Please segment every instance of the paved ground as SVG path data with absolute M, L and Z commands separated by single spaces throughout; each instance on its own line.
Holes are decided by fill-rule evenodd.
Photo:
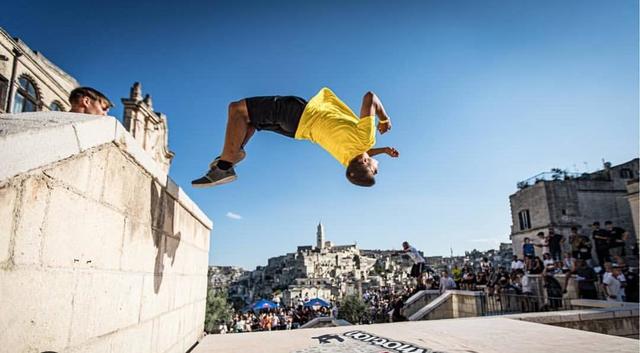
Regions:
M 621 352 L 638 353 L 640 346 L 640 341 L 636 340 L 503 318 L 472 318 L 464 319 L 426 321 L 328 328 L 218 335 L 207 335 L 192 353 L 281 353 L 397 353 L 459 352 L 478 353 L 492 352 L 517 353 L 533 352 L 537 353 L 590 352 Z

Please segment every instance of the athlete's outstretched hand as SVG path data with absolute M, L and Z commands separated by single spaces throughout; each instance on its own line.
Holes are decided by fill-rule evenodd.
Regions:
M 390 118 L 387 117 L 385 120 L 380 120 L 378 123 L 377 128 L 381 135 L 391 130 L 392 125 L 391 122 Z
M 394 157 L 399 157 L 399 153 L 395 148 L 391 147 L 385 147 L 385 151 L 384 152 L 390 156 L 396 158 Z

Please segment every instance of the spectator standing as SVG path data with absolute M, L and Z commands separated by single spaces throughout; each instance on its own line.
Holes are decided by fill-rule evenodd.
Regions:
M 599 266 L 603 267 L 605 262 L 609 260 L 609 246 L 610 240 L 608 232 L 600 228 L 600 223 L 596 220 L 592 225 L 592 237 L 595 244 L 597 257 Z
M 622 301 L 621 296 L 621 290 L 622 288 L 620 280 L 617 278 L 620 273 L 617 267 L 613 268 L 611 273 L 605 273 L 605 276 L 603 276 L 603 282 L 602 282 L 607 301 Z
M 574 226 L 576 234 L 576 240 L 577 254 L 574 258 L 583 260 L 592 268 L 592 242 L 588 237 L 581 234 L 577 232 L 577 228 Z
M 533 264 L 532 263 L 535 256 L 535 250 L 534 245 L 528 237 L 524 237 L 523 251 L 523 255 L 525 259 L 525 264 L 527 269 L 531 268 Z
M 628 233 L 625 229 L 618 227 L 614 227 L 612 221 L 605 221 L 605 227 L 608 234 L 609 240 L 609 255 L 614 258 L 611 260 L 617 262 L 615 263 L 620 263 L 622 259 L 625 255 L 626 241 L 628 238 Z
M 549 228 L 548 240 L 549 250 L 552 260 L 558 262 L 562 261 L 562 245 L 565 241 L 564 237 L 561 233 L 556 233 L 553 228 Z
M 565 280 L 564 289 L 563 293 L 567 293 L 567 286 L 570 278 L 572 274 L 575 274 L 578 285 L 578 294 L 579 298 L 584 299 L 597 299 L 598 296 L 596 286 L 597 276 L 595 272 L 592 268 L 587 265 L 585 261 L 581 259 L 577 259 L 575 268 L 571 272 L 566 275 Z
M 525 264 L 516 256 L 518 255 L 513 255 L 511 265 L 511 271 L 515 271 L 520 270 L 524 271 L 525 267 Z
M 632 270 L 629 266 L 625 266 L 622 271 L 626 279 L 627 287 L 626 285 L 625 292 L 626 296 L 625 300 L 629 302 L 639 303 L 639 277 L 637 271 Z
M 492 269 L 492 265 L 489 261 L 487 257 L 483 257 L 480 263 L 480 270 L 485 273 L 489 273 Z
M 540 241 L 540 243 L 539 244 L 535 244 L 535 246 L 542 248 L 542 254 L 550 253 L 549 242 L 549 235 L 545 236 L 543 232 L 538 232 L 537 235 Z
M 442 271 L 442 276 L 440 280 L 440 293 L 444 293 L 447 290 L 454 289 L 456 288 L 456 284 L 454 280 L 449 275 L 448 271 Z

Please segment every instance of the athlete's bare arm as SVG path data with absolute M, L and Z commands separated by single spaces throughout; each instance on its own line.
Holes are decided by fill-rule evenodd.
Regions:
M 390 130 L 391 130 L 391 121 L 384 108 L 380 99 L 373 92 L 369 91 L 364 95 L 360 113 L 360 118 L 371 116 L 378 116 L 379 122 L 377 128 L 380 133 L 383 134 Z

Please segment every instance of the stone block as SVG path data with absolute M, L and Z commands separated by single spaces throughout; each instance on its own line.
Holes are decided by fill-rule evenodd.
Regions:
M 158 232 L 154 232 L 149 224 L 141 223 L 127 216 L 125 223 L 122 253 L 120 264 L 120 268 L 125 271 L 133 271 L 149 273 L 155 273 L 160 265 L 157 261 L 162 261 L 164 246 L 163 235 Z
M 100 199 L 105 179 L 105 174 L 110 150 L 117 150 L 116 146 L 110 147 L 107 146 L 92 152 L 86 152 L 79 155 L 74 158 L 65 161 L 45 170 L 43 173 L 59 182 L 76 189 L 79 193 L 96 200 Z
M 113 141 L 116 127 L 116 124 L 119 124 L 115 118 L 107 116 L 98 119 L 76 122 L 73 125 L 75 129 L 79 145 L 81 151 Z
M 18 190 L 15 186 L 8 184 L 0 188 L 0 263 L 7 261 L 10 257 L 11 249 L 11 241 L 13 233 L 14 221 L 14 212 L 17 201 Z
M 26 270 L 0 271 L 0 334 L 1 350 L 10 347 L 10 352 L 28 352 L 61 351 L 66 346 L 71 320 L 73 304 L 72 293 L 75 281 L 72 273 L 60 271 L 35 271 Z
M 580 314 L 580 320 L 582 321 L 593 320 L 606 319 L 610 319 L 614 318 L 614 314 L 612 311 L 608 310 L 594 309 L 596 310 L 590 310 L 586 312 Z
M 71 124 L 66 124 L 28 130 L 0 137 L 0 158 L 3 162 L 3 166 L 0 170 L 0 181 L 16 175 L 48 164 L 71 156 L 79 152 L 79 148 L 76 138 L 75 131 Z
M 182 188 L 178 188 L 178 197 L 177 199 L 179 203 L 197 219 L 208 229 L 212 229 L 213 225 L 212 221 L 208 218 L 202 210 L 193 202 Z
M 50 204 L 44 230 L 43 263 L 48 266 L 63 267 L 113 269 L 119 269 L 124 229 L 124 216 L 110 208 L 89 199 L 84 198 L 63 188 L 55 187 L 52 192 Z
M 43 179 L 33 177 L 25 180 L 23 184 L 23 191 L 20 203 L 20 208 L 21 212 L 15 233 L 14 250 L 13 255 L 15 264 L 41 264 L 41 252 L 43 235 L 42 230 L 44 224 L 46 211 L 50 195 L 50 191 L 48 185 Z
M 173 276 L 165 275 L 154 275 L 150 274 L 144 276 L 142 291 L 142 300 L 140 310 L 140 315 L 139 320 L 142 322 L 152 319 L 170 311 L 173 307 L 174 297 L 178 295 L 179 288 L 176 288 L 176 280 Z
M 625 318 L 637 316 L 638 315 L 633 315 L 633 313 L 631 310 L 625 309 L 620 309 L 618 310 L 613 310 L 614 316 L 616 318 Z
M 110 340 L 111 352 L 114 353 L 156 353 L 151 350 L 153 322 L 149 321 L 129 329 L 119 332 Z
M 162 168 L 152 157 L 149 153 L 145 151 L 140 144 L 119 122 L 116 126 L 114 141 L 121 149 L 131 157 L 159 183 L 164 187 L 167 185 L 167 174 L 163 172 Z
M 165 352 L 181 340 L 182 336 L 181 317 L 181 313 L 179 310 L 175 310 L 161 316 L 154 320 L 154 326 L 152 342 L 153 342 L 152 347 L 153 352 Z
M 120 272 L 103 272 L 94 271 L 82 273 L 78 276 L 78 282 L 76 291 L 74 295 L 73 317 L 71 325 L 70 344 L 76 345 L 89 339 L 110 333 L 138 323 L 141 302 L 143 278 L 138 274 L 127 274 Z
M 109 160 L 106 173 L 104 188 L 102 199 L 105 202 L 126 213 L 141 223 L 150 222 L 151 216 L 151 204 L 154 200 L 154 196 L 159 198 L 160 195 L 156 195 L 152 194 L 151 186 L 152 180 L 144 171 L 128 159 L 120 152 L 113 150 L 109 155 Z
M 74 188 L 80 193 L 85 193 L 90 182 L 91 166 L 91 159 L 89 153 L 84 153 L 74 156 L 74 157 L 56 164 L 52 167 L 44 170 L 43 173 L 48 176 L 65 185 Z

